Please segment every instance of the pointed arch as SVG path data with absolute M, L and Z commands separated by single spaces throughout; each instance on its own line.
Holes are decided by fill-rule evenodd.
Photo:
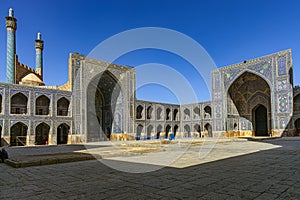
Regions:
M 187 108 L 185 108 L 184 111 L 184 120 L 189 120 L 190 118 L 190 110 Z
M 171 119 L 170 116 L 171 111 L 170 108 L 166 108 L 166 120 L 170 120 Z
M 140 123 L 137 127 L 136 140 L 140 140 L 141 138 L 142 132 L 144 128 L 145 127 L 141 124 Z
M 206 123 L 204 127 L 207 133 L 208 138 L 209 137 L 213 137 L 212 131 L 212 127 L 210 123 Z
M 200 137 L 201 135 L 201 126 L 199 124 L 195 124 L 194 127 L 194 132 L 198 133 Z
M 177 108 L 176 107 L 173 111 L 173 121 L 178 121 L 178 112 L 179 112 Z
M 114 123 L 117 121 L 114 121 L 114 115 L 116 112 L 116 106 L 122 102 L 123 102 L 122 90 L 117 78 L 112 72 L 107 69 L 107 70 L 96 73 L 94 77 L 88 82 L 86 93 L 87 104 L 86 105 L 86 114 L 87 116 L 86 121 L 87 137 L 87 141 L 95 141 L 110 140 L 111 134 L 114 130 Z
M 169 125 L 167 125 L 165 129 L 165 138 L 168 138 L 169 137 L 169 133 L 171 130 L 171 126 Z
M 191 135 L 190 126 L 186 124 L 184 127 L 184 134 L 185 132 L 184 136 L 186 137 L 190 137 Z
M 264 106 L 260 104 L 253 108 L 253 116 L 254 120 L 253 120 L 255 127 L 255 136 L 268 136 L 268 129 L 267 112 L 267 108 Z
M 176 137 L 177 132 L 179 128 L 180 127 L 176 124 L 174 127 L 174 137 Z
M 35 134 L 35 144 L 39 145 L 43 145 L 48 144 L 49 135 L 50 127 L 49 125 L 43 122 L 41 123 L 37 126 L 36 125 Z
M 144 107 L 142 105 L 138 105 L 140 106 L 137 106 L 136 111 L 136 119 L 142 119 L 143 115 L 143 111 Z
M 211 118 L 211 113 L 212 115 L 211 111 L 211 109 L 212 111 L 211 106 L 208 105 L 204 107 L 204 117 L 207 118 Z
M 25 146 L 26 144 L 26 139 L 28 127 L 24 123 L 20 122 L 16 122 L 10 129 L 10 145 L 13 146 Z
M 57 102 L 57 116 L 68 116 L 69 108 L 70 101 L 64 97 L 60 98 Z
M 70 126 L 65 123 L 60 124 L 57 128 L 57 144 L 67 144 L 68 140 L 68 135 L 70 130 Z
M 266 78 L 261 74 L 255 71 L 248 69 L 246 69 L 242 71 L 236 75 L 234 79 L 231 80 L 227 87 L 225 91 L 226 91 L 227 94 L 228 92 L 228 91 L 234 82 L 235 82 L 243 76 L 243 75 L 249 73 L 247 74 L 252 74 L 257 76 L 265 81 L 269 87 L 270 89 L 272 85 L 271 81 Z
M 44 95 L 39 96 L 36 100 L 36 102 L 35 106 L 36 105 L 35 109 L 36 111 L 36 115 L 48 115 L 49 113 L 49 111 L 50 99 Z
M 151 105 L 147 107 L 147 119 L 152 119 L 152 113 L 153 109 Z
M 151 135 L 153 130 L 153 126 L 150 124 L 147 128 L 147 140 L 150 140 L 151 139 Z
M 11 114 L 27 114 L 27 108 L 28 100 L 27 95 L 26 97 L 23 93 L 19 92 L 15 94 L 11 97 Z
M 268 81 L 256 73 L 246 71 L 236 78 L 234 82 L 229 86 L 227 93 L 227 111 L 228 115 L 233 116 L 237 116 L 245 118 L 251 122 L 254 130 L 260 127 L 256 127 L 256 123 L 262 123 L 262 121 L 266 121 L 267 125 L 267 131 L 262 135 L 267 135 L 271 127 L 271 88 L 269 85 Z M 261 116 L 256 113 L 256 108 L 260 105 L 264 106 L 266 109 L 267 116 Z M 254 133 L 254 135 L 261 135 L 261 133 Z M 259 112 L 264 113 L 262 110 L 258 110 Z
M 156 118 L 157 120 L 161 120 L 162 116 L 162 108 L 160 107 L 158 107 L 156 113 Z
M 199 119 L 200 117 L 200 110 L 199 106 L 197 106 L 193 109 L 194 115 L 194 119 Z
M 162 125 L 158 125 L 156 131 L 156 139 L 159 139 L 160 138 L 160 134 L 162 131 Z

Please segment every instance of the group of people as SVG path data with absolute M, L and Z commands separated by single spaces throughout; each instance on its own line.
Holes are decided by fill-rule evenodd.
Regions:
M 5 147 L 2 147 L 1 151 L 0 149 L 0 158 L 2 162 L 3 164 L 4 162 L 5 161 L 3 160 L 8 159 L 8 153 L 5 149 Z

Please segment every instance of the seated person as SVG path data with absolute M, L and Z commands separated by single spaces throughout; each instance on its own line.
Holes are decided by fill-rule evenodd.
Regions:
M 1 147 L 3 148 L 0 150 L 0 158 L 3 163 L 4 163 L 4 160 L 7 159 L 8 159 L 8 153 L 5 149 L 5 147 Z

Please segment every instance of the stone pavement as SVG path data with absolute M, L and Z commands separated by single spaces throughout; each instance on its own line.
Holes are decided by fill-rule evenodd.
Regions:
M 4 164 L 0 163 L 0 199 L 300 199 L 300 138 L 284 138 L 280 139 L 253 142 L 249 141 L 218 143 L 205 159 L 199 159 L 199 147 L 192 145 L 190 149 L 184 152 L 184 156 L 166 167 L 159 166 L 157 170 L 146 173 L 128 173 L 116 170 L 106 166 L 123 166 L 120 168 L 130 170 L 131 168 L 144 170 L 148 169 L 152 160 L 156 161 L 157 166 L 162 159 L 170 157 L 169 152 L 165 154 L 157 152 L 160 156 L 151 155 L 145 160 L 144 155 L 132 157 L 108 158 L 101 161 L 95 160 L 51 165 L 22 168 L 12 168 Z

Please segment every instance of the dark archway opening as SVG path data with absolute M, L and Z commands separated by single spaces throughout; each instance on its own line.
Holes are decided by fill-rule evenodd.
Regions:
M 177 133 L 179 127 L 180 126 L 176 125 L 174 127 L 174 137 L 176 137 L 176 133 Z
M 157 120 L 161 120 L 162 111 L 163 110 L 159 107 L 156 112 L 156 118 Z
M 152 124 L 151 126 L 150 124 L 147 128 L 147 135 L 146 139 L 149 140 L 151 139 L 151 135 L 153 128 Z
M 200 117 L 200 108 L 198 107 L 196 107 L 193 109 L 194 113 L 194 119 L 199 119 Z
M 206 118 L 210 118 L 211 116 L 211 107 L 210 106 L 206 106 L 204 109 L 204 117 Z
M 195 133 L 196 131 L 199 135 L 200 138 L 201 136 L 201 128 L 199 124 L 195 124 L 194 127 Z
M 255 109 L 254 107 L 254 117 L 253 115 L 255 122 L 255 136 L 268 136 L 268 127 L 267 122 L 268 124 L 267 113 L 267 108 L 262 105 L 258 105 Z
M 169 136 L 169 134 L 171 127 L 170 125 L 167 125 L 165 131 L 165 138 L 168 138 Z
M 162 126 L 160 124 L 157 128 L 156 140 L 157 139 L 161 138 L 160 137 L 160 134 L 162 130 Z
M 170 113 L 171 111 L 168 107 L 166 110 L 166 120 L 170 120 Z
M 36 99 L 36 115 L 48 115 L 49 113 L 49 111 L 50 99 L 44 95 L 41 96 Z
M 143 125 L 139 124 L 137 127 L 136 140 L 140 140 L 141 139 L 141 135 L 143 130 Z
M 64 123 L 62 124 L 59 126 L 58 125 L 57 132 L 57 144 L 67 144 L 68 140 L 68 136 L 70 128 L 67 124 Z
M 70 104 L 69 100 L 64 97 L 60 98 L 57 102 L 57 115 L 60 116 L 67 116 L 68 114 L 69 108 L 69 104 Z
M 27 114 L 27 105 L 28 99 L 25 95 L 21 93 L 16 93 L 18 94 L 13 95 L 11 99 L 11 114 Z
M 174 109 L 173 114 L 173 120 L 176 121 L 178 120 L 177 116 L 178 112 L 178 109 Z
M 121 90 L 121 87 L 118 83 L 118 79 L 109 71 L 107 70 L 97 75 L 94 79 L 93 78 L 90 82 L 87 89 L 87 142 L 109 140 L 112 133 L 114 119 L 116 108 L 117 103 L 121 103 L 123 102 Z M 118 119 L 118 123 L 122 124 L 122 118 Z
M 213 137 L 212 131 L 212 127 L 208 122 L 207 125 L 206 123 L 204 127 L 207 132 L 207 136 L 209 137 Z
M 13 146 L 24 146 L 26 145 L 26 141 L 27 131 L 28 127 L 24 124 L 20 122 L 18 122 L 12 126 L 10 130 L 11 132 L 10 141 L 10 145 Z
M 189 125 L 185 125 L 184 127 L 185 135 L 184 136 L 186 137 L 190 137 L 191 136 L 190 127 Z
M 142 119 L 143 107 L 144 106 L 139 105 L 136 109 L 136 119 Z
M 189 120 L 190 118 L 190 110 L 186 108 L 184 111 L 184 120 Z
M 149 106 L 147 109 L 147 119 L 151 119 L 152 117 L 152 113 L 153 109 L 152 106 Z
M 39 124 L 36 128 L 35 143 L 37 145 L 43 145 L 48 144 L 48 140 L 49 134 L 50 126 L 45 123 L 43 123 Z
M 262 77 L 254 73 L 250 72 L 244 72 L 231 84 L 228 90 L 227 103 L 227 113 L 229 122 L 227 123 L 232 124 L 228 131 L 235 131 L 238 129 L 238 125 L 235 126 L 234 123 L 241 117 L 246 119 L 253 125 L 242 128 L 238 134 L 250 136 L 257 136 L 268 135 L 272 120 L 271 119 L 271 89 L 269 85 L 266 80 Z M 254 135 L 249 134 L 250 130 L 254 132 Z M 262 110 L 261 104 L 265 109 L 266 113 Z M 265 114 L 261 118 L 258 113 Z M 257 128 L 260 130 L 256 133 Z M 264 65 L 269 65 L 269 62 Z

